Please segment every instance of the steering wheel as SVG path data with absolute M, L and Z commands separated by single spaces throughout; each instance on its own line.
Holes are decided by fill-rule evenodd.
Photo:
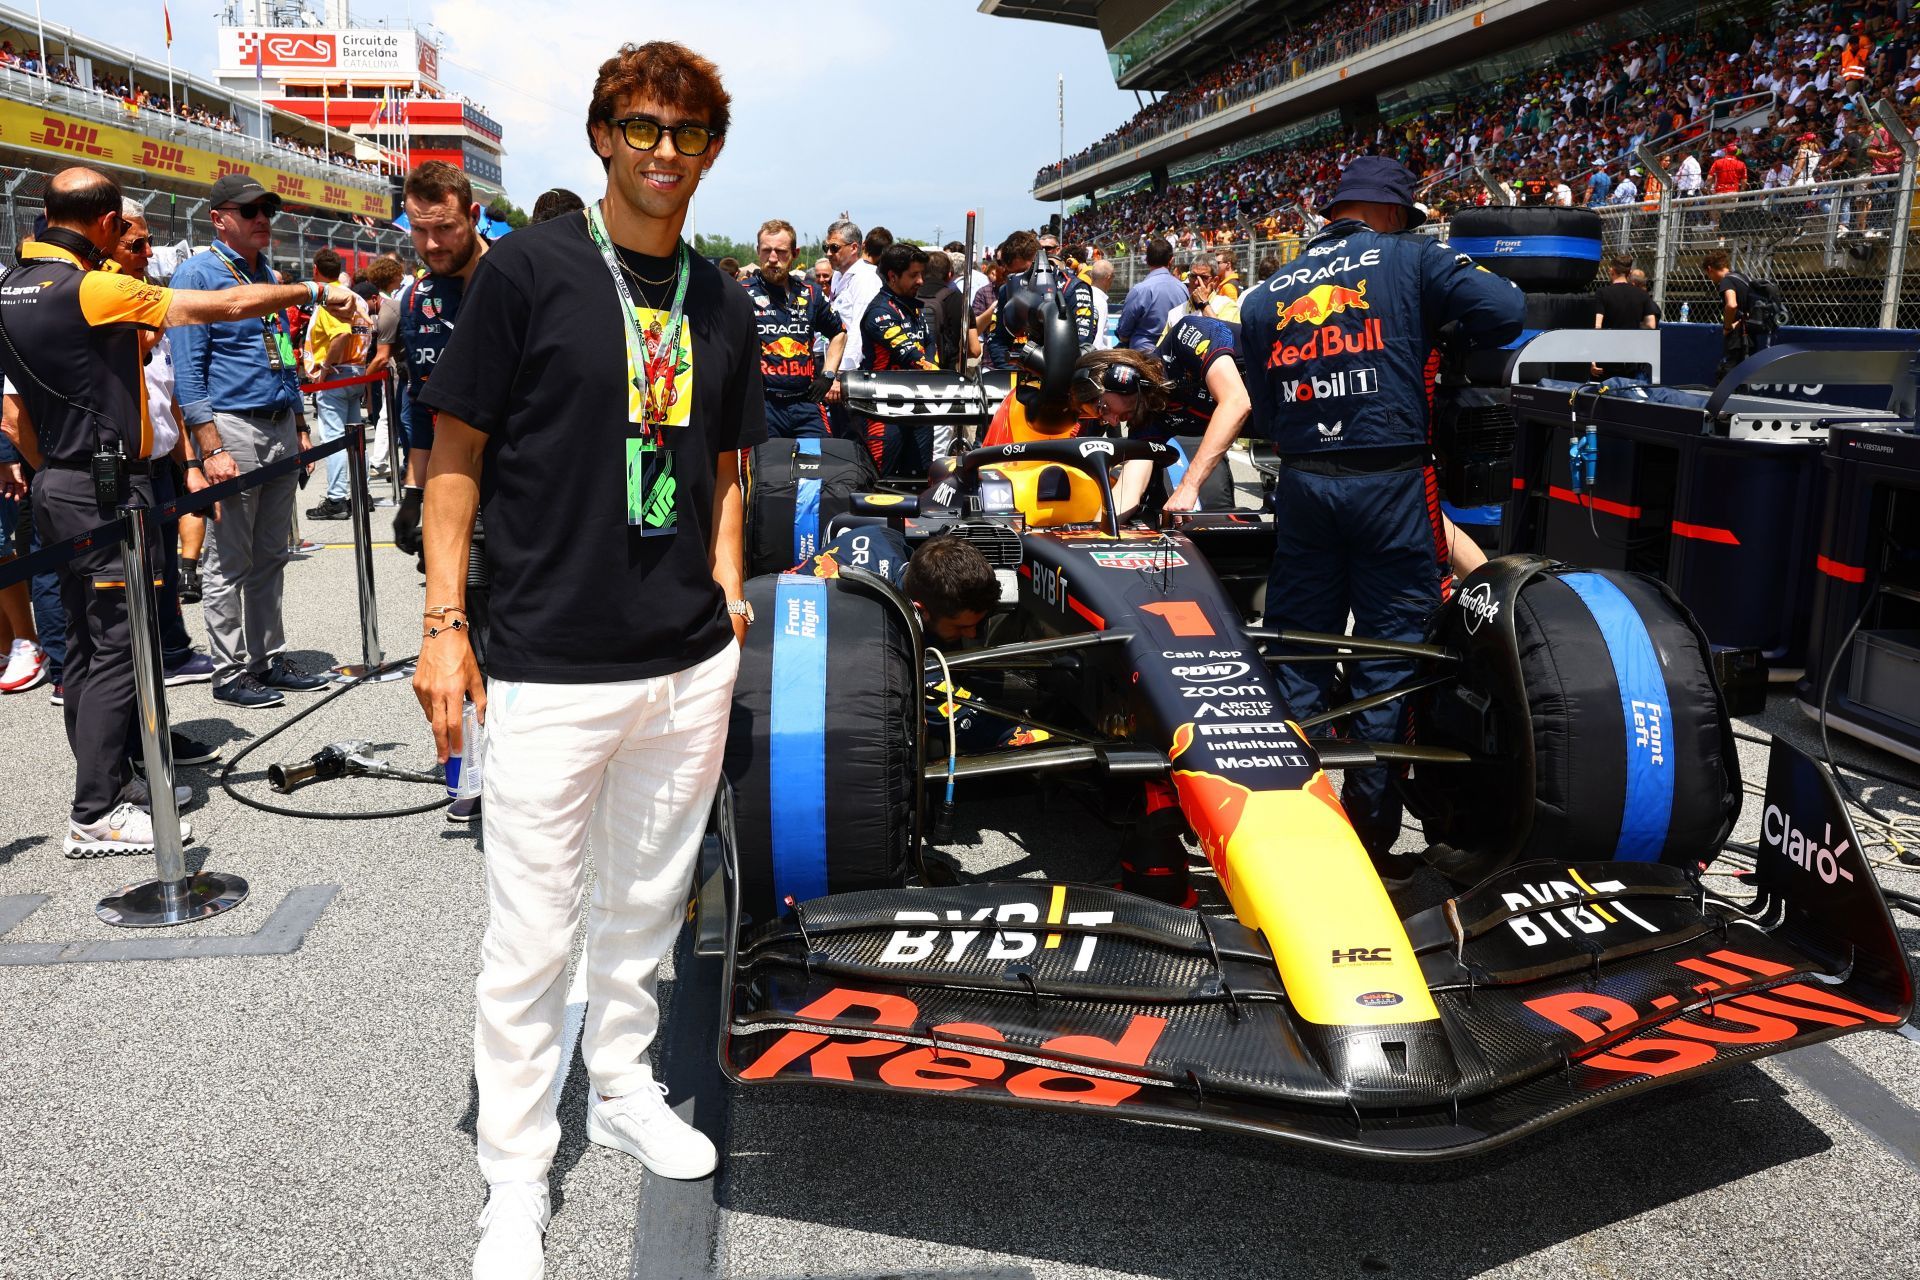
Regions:
M 1047 441 L 1022 442 L 972 449 L 956 461 L 952 475 L 957 478 L 974 479 L 982 467 L 1017 461 L 1053 463 L 1074 468 L 1091 477 L 1098 485 L 1109 533 L 1119 538 L 1119 513 L 1115 512 L 1109 470 L 1112 465 L 1132 461 L 1148 461 L 1160 470 L 1180 460 L 1180 452 L 1168 445 L 1148 440 L 1089 437 Z

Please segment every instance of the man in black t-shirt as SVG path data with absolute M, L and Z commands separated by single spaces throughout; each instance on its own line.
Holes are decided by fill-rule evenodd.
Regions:
M 1755 348 L 1754 337 L 1749 331 L 1747 319 L 1751 303 L 1751 287 L 1746 278 L 1731 270 L 1728 255 L 1721 250 L 1707 255 L 1701 266 L 1716 300 L 1720 305 L 1723 334 L 1723 356 L 1716 370 L 1716 378 L 1722 377 L 1750 355 Z
M 646 1060 L 659 1021 L 654 976 L 678 932 L 720 768 L 739 649 L 752 616 L 743 599 L 741 452 L 766 439 L 761 362 L 751 297 L 680 240 L 688 205 L 729 127 L 729 98 L 712 63 L 673 42 L 628 46 L 598 70 L 587 133 L 608 174 L 605 196 L 579 213 L 529 226 L 502 240 L 474 274 L 454 333 L 421 397 L 438 415 L 424 508 L 427 614 L 415 684 L 443 759 L 461 747 L 462 701 L 471 700 L 487 727 L 483 821 L 490 912 L 476 992 L 477 1157 L 490 1186 L 475 1275 L 538 1277 L 548 1208 L 547 1178 L 560 1133 L 553 1100 L 568 959 L 590 845 L 596 872 L 585 959 L 588 1008 L 582 1046 L 594 1091 L 586 1119 L 589 1140 L 633 1155 L 660 1177 L 704 1178 L 717 1164 L 713 1143 L 670 1111 Z M 462 625 L 467 539 L 476 505 L 484 509 L 493 601 L 487 684 L 482 684 Z
M 1657 327 L 1658 314 L 1648 291 L 1632 282 L 1633 260 L 1629 254 L 1615 254 L 1609 260 L 1610 282 L 1595 291 L 1594 329 L 1611 330 L 1653 329 Z M 1593 364 L 1594 377 L 1634 376 L 1640 367 L 1629 364 Z

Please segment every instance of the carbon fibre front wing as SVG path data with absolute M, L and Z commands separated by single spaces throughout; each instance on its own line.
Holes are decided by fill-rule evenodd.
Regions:
M 1806 841 L 1791 815 L 1810 812 L 1807 777 L 1784 778 L 1776 754 L 1754 902 L 1744 907 L 1710 896 L 1682 869 L 1642 862 L 1516 865 L 1404 923 L 1438 1010 L 1449 1055 L 1412 1054 L 1389 1035 L 1319 1027 L 1293 1013 L 1265 940 L 1238 923 L 1099 887 L 1030 880 L 843 894 L 804 903 L 728 945 L 730 1007 L 721 1042 L 722 1068 L 739 1083 L 803 1082 L 954 1096 L 1246 1131 L 1359 1154 L 1402 1159 L 1446 1158 L 1483 1150 L 1610 1100 L 1831 1037 L 1905 1021 L 1913 987 L 1902 948 L 1836 799 L 1844 840 Z

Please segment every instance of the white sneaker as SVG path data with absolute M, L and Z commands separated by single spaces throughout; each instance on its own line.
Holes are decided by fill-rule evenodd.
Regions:
M 651 1079 L 632 1092 L 615 1099 L 594 1098 L 588 1110 L 588 1136 L 591 1142 L 626 1152 L 659 1176 L 681 1180 L 697 1180 L 713 1173 L 717 1165 L 717 1151 L 711 1139 L 681 1119 L 666 1104 L 667 1086 Z
M 71 822 L 69 833 L 64 842 L 66 857 L 77 859 L 118 855 L 151 853 L 155 847 L 151 814 L 131 801 L 122 801 L 102 819 L 90 824 Z M 182 843 L 191 840 L 191 825 L 182 820 L 180 827 Z
M 43 651 L 35 642 L 19 637 L 13 641 L 7 665 L 0 677 L 0 692 L 11 693 L 30 689 L 45 681 L 47 673 L 47 662 Z
M 475 1253 L 472 1268 L 472 1280 L 542 1280 L 544 1275 L 543 1236 L 550 1217 L 549 1190 L 544 1182 L 503 1182 L 490 1185 L 488 1202 L 477 1223 L 484 1231 Z

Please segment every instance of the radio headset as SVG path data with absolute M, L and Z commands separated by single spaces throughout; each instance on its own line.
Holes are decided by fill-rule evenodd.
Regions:
M 5 307 L 0 306 L 0 342 L 15 365 L 42 392 L 105 425 L 105 442 L 97 445 L 92 455 L 89 470 L 94 486 L 96 503 L 104 517 L 112 517 L 128 496 L 128 460 L 115 423 L 98 410 L 63 393 L 38 376 L 14 344 L 4 322 Z M 92 267 L 98 267 L 102 259 L 101 251 L 84 237 L 65 227 L 51 227 L 34 238 L 38 241 L 68 251 Z M 4 287 L 24 265 L 24 261 L 8 269 L 0 278 L 0 287 Z

